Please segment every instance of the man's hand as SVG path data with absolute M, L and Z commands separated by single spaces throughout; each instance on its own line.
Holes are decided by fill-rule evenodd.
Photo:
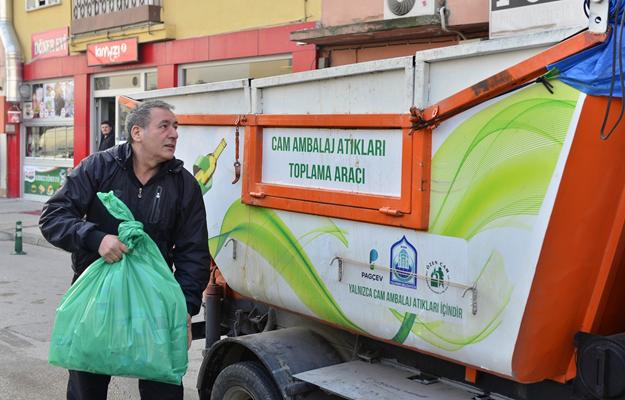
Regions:
M 99 247 L 98 252 L 100 256 L 102 256 L 107 263 L 113 263 L 121 260 L 123 254 L 129 251 L 126 245 L 123 244 L 116 235 L 107 234 L 103 239 Z
M 190 349 L 192 342 L 192 324 L 191 317 L 192 316 L 188 315 L 187 321 L 187 325 L 188 343 L 188 349 Z

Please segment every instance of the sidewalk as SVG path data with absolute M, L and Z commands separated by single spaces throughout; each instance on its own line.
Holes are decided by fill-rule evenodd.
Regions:
M 38 227 L 38 221 L 43 206 L 42 202 L 19 199 L 14 199 L 0 198 L 0 241 L 13 241 L 15 233 L 15 225 L 16 221 L 22 221 L 23 231 L 23 242 L 34 245 L 54 248 L 43 237 Z

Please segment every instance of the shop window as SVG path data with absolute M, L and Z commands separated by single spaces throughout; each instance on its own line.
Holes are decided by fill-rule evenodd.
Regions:
M 26 120 L 35 119 L 39 120 L 48 119 L 69 119 L 74 117 L 74 84 L 72 80 L 62 81 L 38 83 L 32 85 L 32 101 L 24 102 L 24 117 Z
M 183 67 L 183 77 L 184 85 L 189 85 L 207 83 L 248 78 L 259 78 L 292 73 L 291 58 L 274 58 L 272 59 L 255 59 L 246 61 L 228 62 L 219 62 L 194 66 Z
M 37 9 L 55 5 L 61 4 L 61 0 L 26 0 L 25 5 L 26 11 L 36 10 Z
M 74 149 L 74 130 L 73 126 L 48 126 L 44 127 L 27 127 L 26 130 L 25 156 L 33 158 L 73 159 Z
M 112 76 L 98 77 L 94 79 L 95 90 L 125 89 L 130 88 L 135 88 L 140 89 L 141 85 L 141 78 L 139 73 L 134 74 L 114 75 Z

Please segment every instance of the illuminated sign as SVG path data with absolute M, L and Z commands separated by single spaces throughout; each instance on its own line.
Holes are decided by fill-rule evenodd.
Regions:
M 87 56 L 88 66 L 109 65 L 134 62 L 138 61 L 138 43 L 136 38 L 129 39 L 126 39 L 100 43 L 91 44 L 87 46 Z
M 31 36 L 31 54 L 33 59 L 37 59 L 46 58 L 67 56 L 69 54 L 68 45 L 68 27 L 57 29 L 39 33 L 36 33 Z

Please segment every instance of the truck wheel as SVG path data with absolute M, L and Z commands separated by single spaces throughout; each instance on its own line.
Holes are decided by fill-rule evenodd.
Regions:
M 215 381 L 211 394 L 211 400 L 279 400 L 283 399 L 272 378 L 267 374 L 262 366 L 256 362 L 247 361 L 234 364 L 227 367 L 220 372 Z

